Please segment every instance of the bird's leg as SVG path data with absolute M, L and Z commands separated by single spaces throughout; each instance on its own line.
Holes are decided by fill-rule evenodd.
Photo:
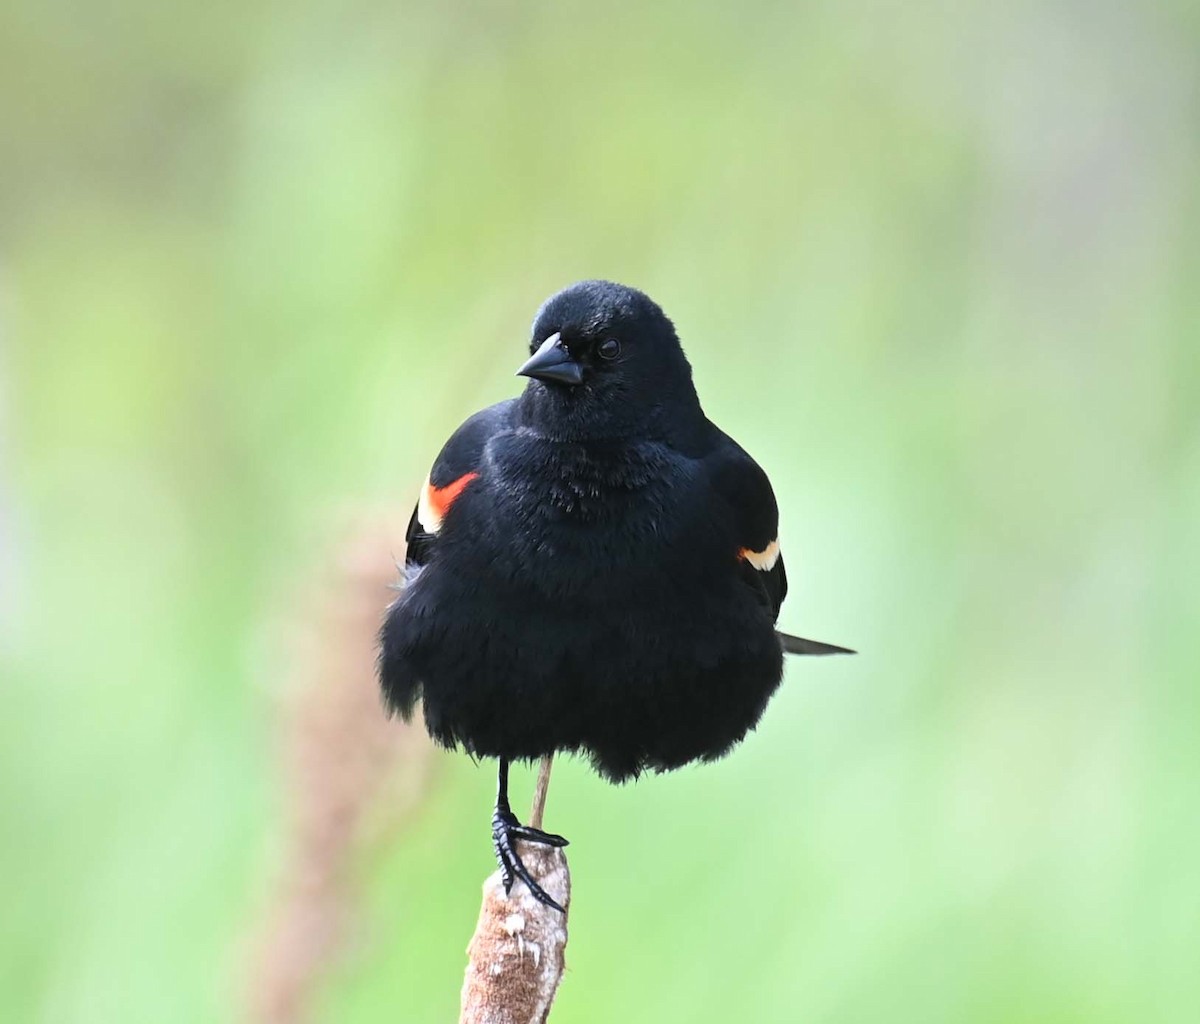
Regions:
M 522 880 L 538 901 L 565 913 L 564 908 L 553 899 L 533 878 L 519 857 L 515 844 L 516 840 L 558 847 L 568 845 L 564 837 L 521 824 L 511 810 L 508 797 L 508 779 L 509 759 L 500 757 L 499 763 L 497 800 L 492 822 L 493 847 L 500 867 L 502 879 L 506 894 L 510 893 L 515 878 Z

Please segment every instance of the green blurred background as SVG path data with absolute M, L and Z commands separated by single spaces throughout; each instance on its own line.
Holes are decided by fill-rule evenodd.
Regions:
M 320 732 L 370 674 L 367 640 L 312 677 L 354 583 L 368 623 L 387 599 L 391 532 L 402 532 L 421 478 L 447 432 L 477 407 L 509 395 L 537 303 L 578 277 L 606 276 L 647 289 L 678 323 L 708 412 L 758 458 L 776 482 L 792 588 L 782 625 L 862 650 L 857 659 L 795 663 L 761 727 L 728 761 L 612 789 L 575 762 L 557 766 L 547 825 L 570 836 L 575 887 L 569 965 L 554 1022 L 1153 1022 L 1200 1020 L 1200 14 L 1195 4 L 660 4 L 645 12 L 590 4 L 20 3 L 0 10 L 0 879 L 0 1018 L 21 1022 L 452 1021 L 489 850 L 493 768 L 410 744 L 377 746 L 375 707 L 332 737 Z M 342 795 L 324 815 L 339 884 L 340 936 L 301 964 L 290 1009 L 264 1009 L 271 947 L 308 942 L 303 921 L 271 930 L 272 906 L 307 893 L 305 808 L 336 778 Z

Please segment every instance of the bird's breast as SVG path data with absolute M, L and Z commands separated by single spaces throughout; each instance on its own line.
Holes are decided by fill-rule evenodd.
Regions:
M 606 446 L 564 444 L 516 433 L 489 447 L 479 478 L 468 489 L 450 522 L 456 535 L 455 548 L 471 550 L 471 563 L 488 566 L 492 584 L 534 590 L 560 597 L 566 594 L 597 593 L 612 588 L 678 587 L 713 544 L 704 501 L 697 501 L 693 464 L 664 445 Z
M 515 434 L 507 444 L 499 444 L 490 452 L 489 467 L 498 500 L 520 516 L 533 516 L 574 526 L 621 520 L 630 515 L 649 516 L 679 488 L 687 474 L 683 460 L 664 445 L 649 443 L 633 445 L 570 444 L 550 441 L 535 435 Z

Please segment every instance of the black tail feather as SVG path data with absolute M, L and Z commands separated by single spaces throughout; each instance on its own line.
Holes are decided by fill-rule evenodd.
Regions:
M 856 651 L 846 648 L 821 642 L 797 637 L 778 631 L 776 631 L 785 653 L 799 655 L 818 655 L 856 654 Z

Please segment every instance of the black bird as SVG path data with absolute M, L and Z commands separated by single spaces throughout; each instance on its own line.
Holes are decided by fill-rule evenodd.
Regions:
M 613 782 L 723 756 L 755 726 L 781 679 L 783 654 L 853 653 L 842 648 L 781 634 L 773 627 L 788 586 L 778 541 L 778 511 L 768 477 L 745 451 L 704 416 L 674 326 L 656 303 L 635 289 L 599 280 L 570 286 L 544 303 L 533 324 L 529 358 L 517 373 L 531 379 L 522 395 L 474 414 L 452 435 L 435 462 L 408 527 L 406 583 L 382 625 L 379 673 L 387 703 L 407 718 L 420 698 L 429 734 L 445 746 L 499 759 L 499 791 L 493 821 L 493 843 L 507 892 L 519 876 L 541 902 L 559 907 L 530 876 L 515 851 L 514 839 L 563 846 L 566 839 L 519 824 L 507 800 L 508 762 L 566 751 L 585 753 L 599 773 Z

